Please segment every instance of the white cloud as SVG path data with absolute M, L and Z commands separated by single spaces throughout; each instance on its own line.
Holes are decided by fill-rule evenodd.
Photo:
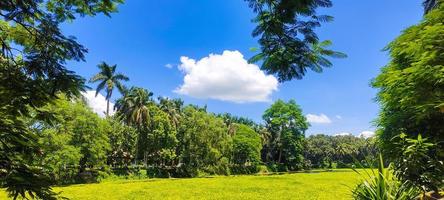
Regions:
M 334 116 L 338 119 L 342 119 L 342 117 L 343 116 L 339 115 Z
M 352 134 L 348 132 L 344 132 L 340 133 L 334 134 L 334 136 L 351 136 Z
M 99 93 L 96 97 L 95 94 L 97 92 L 90 90 L 89 91 L 83 92 L 82 93 L 82 94 L 85 98 L 87 101 L 88 106 L 96 113 L 100 116 L 103 117 L 105 116 L 106 112 L 107 102 L 104 96 L 101 94 Z M 110 102 L 110 115 L 113 115 L 114 113 L 114 103 Z
M 364 131 L 362 132 L 358 135 L 359 137 L 368 138 L 375 136 L 375 133 L 372 131 Z
M 222 55 L 218 54 L 212 54 L 197 61 L 193 59 L 184 56 L 180 57 L 181 63 L 178 67 L 185 75 L 183 84 L 177 88 L 174 92 L 181 94 L 203 99 L 215 99 L 240 103 L 247 102 L 263 102 L 270 101 L 271 94 L 278 89 L 278 81 L 274 76 L 265 74 L 258 66 L 247 62 L 239 51 L 231 51 L 225 50 Z
M 168 63 L 168 64 L 165 65 L 166 68 L 171 68 L 169 69 L 173 68 L 173 65 Z
M 321 113 L 320 115 L 312 114 L 307 114 L 306 116 L 307 120 L 309 123 L 326 124 L 330 124 L 332 122 L 329 117 L 324 114 Z

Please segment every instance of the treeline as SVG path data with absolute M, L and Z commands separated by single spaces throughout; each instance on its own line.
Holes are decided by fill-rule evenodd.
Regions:
M 123 96 L 116 102 L 116 114 L 102 119 L 87 106 L 86 101 L 81 99 L 69 100 L 62 95 L 53 103 L 39 110 L 54 114 L 54 119 L 48 122 L 35 116 L 28 120 L 29 126 L 38 136 L 42 148 L 34 163 L 43 166 L 54 181 L 60 184 L 94 181 L 110 174 L 123 175 L 134 175 L 150 177 L 193 177 L 209 175 L 250 174 L 259 172 L 288 171 L 317 168 L 352 167 L 354 162 L 374 154 L 376 150 L 372 140 L 350 136 L 334 136 L 318 135 L 305 138 L 305 132 L 309 126 L 298 105 L 292 100 L 285 102 L 281 100 L 276 101 L 263 115 L 264 122 L 260 124 L 248 119 L 227 114 L 215 114 L 207 111 L 205 107 L 184 104 L 182 100 L 163 98 L 154 99 L 149 91 L 142 88 L 135 87 L 124 90 Z
M 320 168 L 340 168 L 369 167 L 375 160 L 378 151 L 376 138 L 373 137 L 368 139 L 360 137 L 356 137 L 351 135 L 339 136 L 332 136 L 319 134 L 321 135 L 312 135 L 305 140 L 304 156 L 307 167 Z

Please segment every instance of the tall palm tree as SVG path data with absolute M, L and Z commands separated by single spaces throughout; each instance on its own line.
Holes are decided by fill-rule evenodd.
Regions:
M 115 87 L 122 93 L 123 93 L 124 89 L 125 88 L 121 82 L 122 81 L 127 81 L 130 79 L 129 78 L 121 73 L 116 73 L 116 69 L 117 65 L 113 65 L 111 66 L 104 62 L 103 62 L 98 65 L 100 72 L 91 78 L 90 81 L 91 83 L 98 82 L 100 82 L 99 83 L 96 89 L 96 97 L 100 91 L 104 89 L 105 89 L 106 94 L 107 106 L 106 115 L 109 116 L 109 105 L 112 94 Z

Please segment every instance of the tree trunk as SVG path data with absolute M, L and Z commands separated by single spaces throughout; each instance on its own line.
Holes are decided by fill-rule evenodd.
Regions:
M 106 115 L 108 118 L 109 114 L 109 109 L 110 99 L 112 95 L 112 90 L 108 92 L 107 95 L 106 99 L 107 101 L 107 106 Z
M 109 114 L 109 98 L 107 101 L 107 106 L 106 115 L 108 118 Z

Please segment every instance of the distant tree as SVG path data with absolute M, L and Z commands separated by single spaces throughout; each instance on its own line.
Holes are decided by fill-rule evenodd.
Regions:
M 329 67 L 333 64 L 325 57 L 346 57 L 346 55 L 326 48 L 331 45 L 330 41 L 319 42 L 318 36 L 313 29 L 320 26 L 322 22 L 329 22 L 333 20 L 333 17 L 326 15 L 318 15 L 316 11 L 318 8 L 331 7 L 333 3 L 329 0 L 314 0 L 298 1 L 284 0 L 274 1 L 252 0 L 245 0 L 257 15 L 253 21 L 257 23 L 257 27 L 253 31 L 253 37 L 260 37 L 259 41 L 261 52 L 250 59 L 250 62 L 255 62 L 262 61 L 262 69 L 271 74 L 276 74 L 281 82 L 290 80 L 295 78 L 300 79 L 306 74 L 307 68 L 317 72 L 322 72 L 323 67 Z
M 91 83 L 99 82 L 99 83 L 96 89 L 96 93 L 95 95 L 97 96 L 101 90 L 105 89 L 106 94 L 105 98 L 107 101 L 107 106 L 106 115 L 109 116 L 109 105 L 112 94 L 115 87 L 117 87 L 119 91 L 123 94 L 125 90 L 124 86 L 122 85 L 121 81 L 128 81 L 129 79 L 128 77 L 120 73 L 116 73 L 116 69 L 117 65 L 113 65 L 111 66 L 104 62 L 103 62 L 97 66 L 100 70 L 101 71 L 90 79 Z
M 288 102 L 285 102 L 281 100 L 277 100 L 271 107 L 266 110 L 263 117 L 269 132 L 271 133 L 271 137 L 267 154 L 272 156 L 270 161 L 285 165 L 289 170 L 296 170 L 302 168 L 303 158 L 303 142 L 305 135 L 305 131 L 308 129 L 309 125 L 300 108 L 293 99 Z
M 84 86 L 85 80 L 66 68 L 67 61 L 83 61 L 87 50 L 71 36 L 66 36 L 58 29 L 61 23 L 74 20 L 79 16 L 92 16 L 102 13 L 106 15 L 116 11 L 116 5 L 123 2 L 120 0 L 93 0 L 73 1 L 51 0 L 1 0 L 0 5 L 0 135 L 0 181 L 1 187 L 5 187 L 12 198 L 17 198 L 26 194 L 30 197 L 45 199 L 55 199 L 55 195 L 50 188 L 51 183 L 41 169 L 41 166 L 36 166 L 31 163 L 38 155 L 42 147 L 38 144 L 38 136 L 31 132 L 23 120 L 29 116 L 31 108 L 37 110 L 37 116 L 48 120 L 53 118 L 53 114 L 40 112 L 39 109 L 57 98 L 57 94 L 64 93 L 67 97 L 78 96 Z
M 444 158 L 444 45 L 444 5 L 441 5 L 429 12 L 419 24 L 408 28 L 386 48 L 390 56 L 390 61 L 373 81 L 372 86 L 378 89 L 377 100 L 381 105 L 381 110 L 377 122 L 379 128 L 378 135 L 385 158 L 395 162 L 395 168 L 399 173 L 400 180 L 408 180 L 424 188 L 435 190 L 443 185 L 432 180 L 444 180 L 444 166 L 442 162 Z M 431 163 L 437 163 L 421 173 L 421 180 L 410 174 L 412 166 L 405 168 L 405 159 L 404 145 L 412 145 L 402 141 L 406 138 L 413 140 L 420 135 L 433 145 L 428 147 L 426 151 L 422 152 L 429 160 L 423 163 L 417 163 L 425 166 Z
M 304 152 L 304 156 L 306 160 L 309 160 L 311 165 L 316 168 L 333 168 L 333 163 L 337 163 L 337 167 L 350 167 L 358 162 L 366 163 L 368 161 L 375 161 L 377 154 L 377 146 L 374 138 L 368 138 L 356 137 L 351 135 L 343 136 L 332 136 L 320 134 L 316 135 L 312 135 L 305 139 Z
M 305 159 L 310 160 L 311 165 L 316 168 L 328 167 L 330 168 L 332 167 L 332 163 L 336 152 L 335 153 L 335 148 L 332 141 L 331 136 L 329 136 L 320 134 L 318 135 L 313 135 L 309 137 L 305 140 L 304 153 L 304 155 Z

